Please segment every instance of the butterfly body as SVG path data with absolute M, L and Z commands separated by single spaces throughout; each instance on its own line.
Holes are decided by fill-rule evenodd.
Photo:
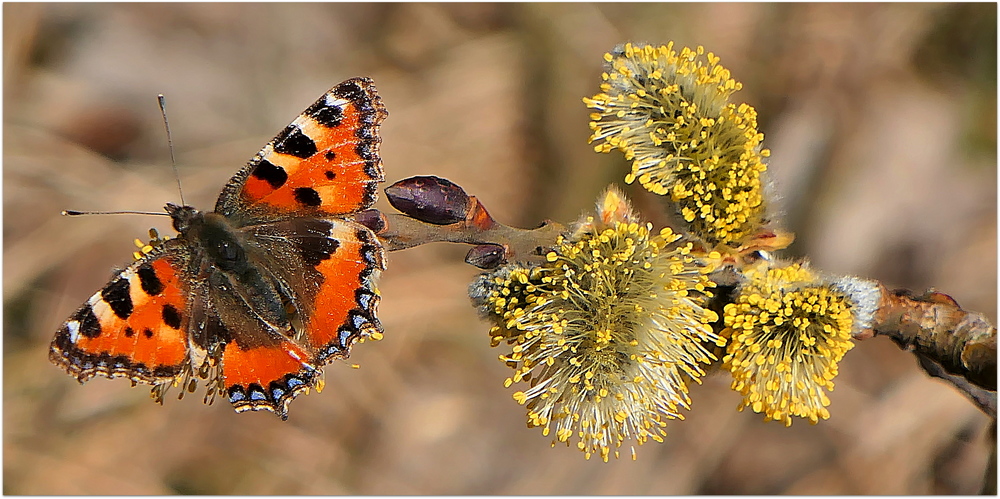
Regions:
M 203 212 L 192 207 L 166 204 L 178 237 L 164 241 L 112 279 L 61 326 L 50 348 L 50 359 L 83 382 L 97 375 L 129 378 L 135 383 L 151 383 L 159 400 L 172 384 L 193 390 L 196 378 L 209 379 L 206 401 L 223 392 L 237 411 L 268 410 L 286 419 L 288 403 L 300 392 L 318 386 L 323 364 L 347 357 L 354 342 L 382 334 L 376 311 L 379 300 L 376 281 L 384 266 L 383 248 L 373 232 L 353 218 L 374 203 L 376 183 L 383 181 L 377 128 L 387 114 L 370 79 L 356 78 L 335 86 L 266 145 L 224 188 L 213 212 Z

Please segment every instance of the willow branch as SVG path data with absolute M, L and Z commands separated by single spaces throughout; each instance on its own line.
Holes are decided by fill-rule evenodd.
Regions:
M 495 221 L 480 201 L 474 196 L 468 196 L 461 187 L 439 177 L 412 177 L 398 182 L 385 189 L 389 202 L 402 214 L 381 214 L 377 222 L 363 222 L 374 230 L 388 251 L 396 251 L 432 242 L 448 242 L 474 245 L 466 257 L 466 262 L 484 269 L 490 269 L 512 260 L 529 261 L 540 260 L 565 229 L 563 225 L 546 220 L 536 229 L 514 228 Z
M 467 195 L 462 188 L 445 179 L 430 176 L 405 179 L 386 188 L 387 198 L 400 214 L 383 214 L 373 210 L 359 214 L 359 221 L 372 228 L 390 252 L 432 242 L 449 242 L 473 245 L 465 261 L 482 269 L 493 269 L 506 262 L 541 260 L 566 227 L 548 220 L 536 229 L 521 229 L 507 226 L 494 220 L 477 197 Z M 953 298 L 943 293 L 929 292 L 921 296 L 914 296 L 904 291 L 889 291 L 882 284 L 874 283 L 879 292 L 879 302 L 872 321 L 872 327 L 859 333 L 855 339 L 861 340 L 878 335 L 889 337 L 901 348 L 915 353 L 926 373 L 951 383 L 991 416 L 996 416 L 996 328 L 984 315 L 962 309 Z M 710 277 L 721 286 L 735 286 L 742 279 L 739 269 L 743 258 L 737 258 Z M 746 257 L 756 254 L 754 247 L 740 252 Z M 787 234 L 781 241 L 790 240 Z
M 940 364 L 948 373 L 962 376 L 976 385 L 996 392 L 996 329 L 983 314 L 963 310 L 951 296 L 937 292 L 929 292 L 922 296 L 914 297 L 904 290 L 888 291 L 883 286 L 881 302 L 875 315 L 873 333 L 893 339 L 900 347 L 923 355 Z
M 958 390 L 962 392 L 986 414 L 995 419 L 997 412 L 997 393 L 994 391 L 990 391 L 975 385 L 970 382 L 963 377 L 951 374 L 945 371 L 943 367 L 937 362 L 922 354 L 915 354 L 918 360 L 920 367 L 931 376 L 939 378 L 955 386 Z

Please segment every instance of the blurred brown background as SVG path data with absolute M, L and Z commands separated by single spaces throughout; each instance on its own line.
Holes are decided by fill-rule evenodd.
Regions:
M 997 260 L 996 115 L 996 4 L 330 4 L 3 4 L 4 18 L 4 358 L 4 492 L 10 494 L 879 494 L 976 493 L 984 484 L 991 440 L 989 422 L 962 394 L 920 372 L 913 358 L 882 338 L 859 344 L 843 361 L 828 420 L 814 427 L 798 420 L 790 429 L 735 410 L 739 398 L 723 375 L 692 388 L 693 407 L 686 420 L 669 423 L 667 443 L 638 446 L 638 461 L 588 462 L 577 449 L 551 448 L 538 429 L 525 429 L 524 411 L 501 384 L 507 374 L 464 292 L 476 269 L 461 263 L 467 248 L 437 244 L 392 254 L 381 284 L 385 340 L 355 348 L 356 371 L 341 363 L 327 367 L 327 390 L 296 399 L 286 423 L 267 413 L 235 414 L 224 400 L 205 407 L 196 396 L 158 406 L 148 400 L 148 389 L 97 378 L 82 387 L 47 361 L 47 344 L 62 321 L 111 276 L 151 225 L 171 234 L 167 219 L 137 216 L 60 218 L 59 210 L 155 210 L 178 200 L 155 96 L 164 92 L 187 202 L 209 210 L 225 181 L 273 135 L 330 86 L 353 75 L 373 76 L 390 114 L 382 129 L 385 170 L 390 182 L 419 173 L 446 176 L 479 197 L 498 220 L 527 227 L 547 218 L 568 222 L 589 208 L 602 187 L 622 179 L 627 167 L 620 154 L 597 155 L 588 144 L 588 112 L 580 98 L 597 93 L 603 53 L 625 40 L 704 46 L 717 54 L 745 88 L 734 97 L 756 106 L 769 149 L 774 195 L 798 241 L 787 251 L 829 272 L 867 276 L 919 291 L 933 286 L 996 321 Z M 630 185 L 636 204 L 657 223 L 656 200 Z

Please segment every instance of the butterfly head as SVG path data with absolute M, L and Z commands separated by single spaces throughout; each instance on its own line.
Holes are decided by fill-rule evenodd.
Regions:
M 172 224 L 175 230 L 182 234 L 187 232 L 195 219 L 203 216 L 200 211 L 191 206 L 182 206 L 171 203 L 167 203 L 165 209 L 172 219 Z

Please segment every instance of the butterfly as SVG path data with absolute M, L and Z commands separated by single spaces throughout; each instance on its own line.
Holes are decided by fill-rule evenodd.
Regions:
M 193 392 L 199 378 L 208 381 L 204 403 L 211 403 L 216 394 L 224 394 L 237 412 L 267 410 L 286 420 L 288 404 L 301 392 L 322 388 L 322 366 L 334 360 L 347 358 L 355 341 L 381 338 L 382 329 L 376 313 L 380 298 L 376 282 L 385 267 L 384 249 L 369 226 L 377 185 L 384 180 L 378 127 L 388 114 L 370 78 L 352 78 L 333 87 L 262 148 L 224 187 L 213 212 L 167 203 L 165 209 L 179 235 L 173 238 L 153 241 L 153 248 L 116 275 L 84 304 L 57 331 L 48 352 L 50 360 L 82 383 L 97 375 L 153 385 L 152 397 L 160 403 L 171 385 Z

